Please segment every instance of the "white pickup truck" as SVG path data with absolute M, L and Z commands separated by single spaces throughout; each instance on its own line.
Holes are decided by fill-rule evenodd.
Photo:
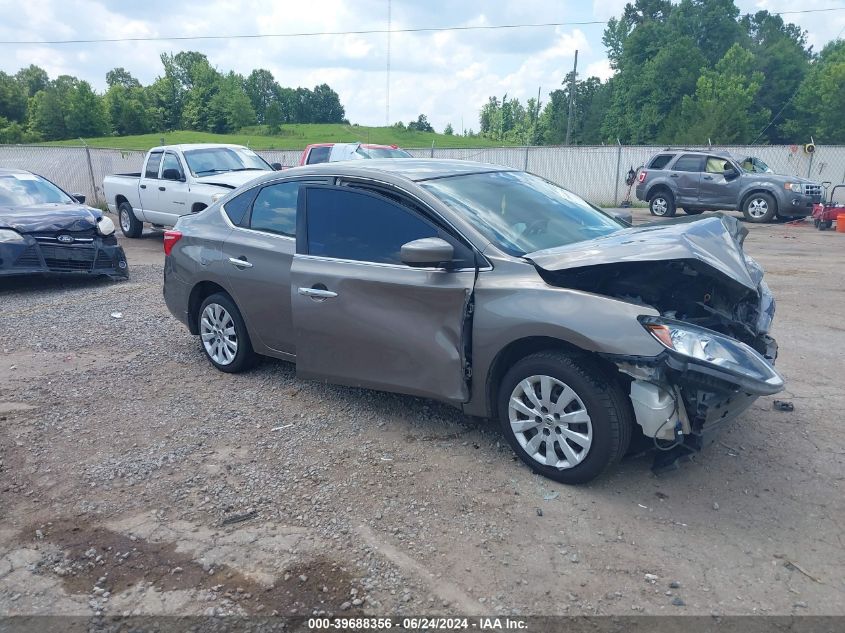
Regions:
M 270 164 L 250 149 L 237 145 L 215 144 L 180 144 L 152 148 L 146 155 L 141 173 L 111 175 L 104 179 L 103 188 L 109 209 L 118 215 L 120 228 L 126 237 L 135 238 L 140 237 L 145 221 L 156 227 L 169 227 L 174 225 L 180 216 L 199 212 L 234 189 L 265 172 L 282 169 L 278 163 Z

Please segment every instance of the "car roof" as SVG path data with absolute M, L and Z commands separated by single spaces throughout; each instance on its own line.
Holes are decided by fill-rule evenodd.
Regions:
M 282 172 L 285 176 L 302 175 L 316 175 L 320 174 L 340 176 L 359 176 L 364 177 L 377 173 L 397 176 L 415 182 L 460 175 L 512 171 L 518 170 L 504 166 L 454 159 L 405 158 L 401 159 L 374 159 L 363 161 L 343 161 L 322 163 L 291 168 Z M 276 179 L 280 172 L 273 172 L 257 179 L 253 182 Z
M 164 145 L 151 148 L 149 151 L 179 150 L 183 152 L 188 150 L 222 148 L 230 148 L 249 149 L 242 145 L 222 143 L 195 143 L 193 144 L 184 144 Z
M 686 154 L 695 154 L 716 156 L 729 157 L 733 157 L 730 152 L 723 150 L 715 150 L 717 149 L 709 150 L 693 149 L 673 148 L 665 148 L 665 149 L 655 153 L 655 155 L 670 154 L 677 154 L 681 153 Z

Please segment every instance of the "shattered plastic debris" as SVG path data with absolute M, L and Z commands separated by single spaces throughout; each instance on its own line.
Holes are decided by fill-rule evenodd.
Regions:
M 559 497 L 559 493 L 555 491 L 556 492 L 550 492 L 546 494 L 544 494 L 543 499 L 546 501 L 550 501 L 555 499 Z
M 773 405 L 773 409 L 780 411 L 789 412 L 794 411 L 794 405 L 791 401 L 779 400 L 774 400 Z
M 110 314 L 111 317 L 115 319 L 120 319 L 123 317 L 123 313 L 118 311 L 115 311 Z

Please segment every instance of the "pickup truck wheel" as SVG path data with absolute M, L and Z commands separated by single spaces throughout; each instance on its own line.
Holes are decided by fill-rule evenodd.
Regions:
M 138 220 L 134 215 L 131 205 L 127 202 L 122 202 L 118 207 L 118 217 L 122 233 L 129 238 L 137 238 L 141 236 L 143 229 L 143 223 Z
M 199 325 L 201 346 L 210 362 L 219 370 L 229 373 L 238 373 L 246 370 L 254 365 L 256 358 L 244 321 L 237 307 L 229 297 L 222 293 L 215 293 L 206 298 L 202 303 L 198 311 L 197 321 Z
M 601 370 L 584 359 L 554 350 L 532 354 L 517 362 L 503 378 L 497 395 L 499 421 L 505 437 L 519 458 L 536 472 L 546 477 L 565 484 L 578 484 L 590 481 L 625 454 L 631 438 L 632 424 L 630 405 L 620 387 L 607 378 Z
M 659 190 L 653 194 L 649 200 L 649 207 L 651 214 L 660 217 L 673 217 L 676 212 L 675 202 L 672 194 L 664 190 Z
M 748 222 L 763 223 L 771 221 L 775 216 L 777 212 L 776 203 L 771 195 L 764 193 L 754 193 L 745 202 L 743 206 L 743 214 Z

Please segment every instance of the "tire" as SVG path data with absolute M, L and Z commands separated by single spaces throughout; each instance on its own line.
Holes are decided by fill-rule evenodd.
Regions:
M 770 194 L 762 193 L 756 193 L 749 196 L 745 201 L 743 205 L 742 211 L 746 220 L 753 223 L 764 223 L 769 222 L 777 215 L 777 208 L 775 200 Z
M 683 208 L 684 213 L 688 215 L 699 215 L 703 213 L 705 209 L 697 209 Z
M 143 223 L 136 218 L 130 204 L 126 200 L 118 205 L 118 219 L 122 234 L 128 238 L 139 238 L 143 230 Z
M 502 431 L 517 456 L 536 473 L 563 484 L 581 484 L 592 480 L 625 454 L 630 442 L 633 425 L 633 414 L 627 397 L 618 384 L 608 378 L 601 369 L 584 358 L 557 351 L 546 351 L 530 355 L 517 362 L 502 379 L 497 395 L 498 416 Z M 551 438 L 554 455 L 548 456 L 546 440 L 534 440 L 540 435 Z M 551 404 L 542 411 L 530 399 L 531 389 L 537 402 Z M 562 407 L 563 414 L 553 410 L 555 405 Z M 567 415 L 572 417 L 570 423 L 563 423 Z M 566 404 L 560 400 L 565 397 L 570 398 Z M 566 443 L 567 452 L 561 442 Z
M 197 318 L 201 348 L 212 365 L 219 370 L 228 373 L 237 373 L 248 370 L 255 364 L 257 357 L 254 351 L 243 319 L 237 307 L 228 295 L 221 293 L 215 293 L 206 298 L 199 307 Z
M 651 214 L 660 217 L 671 217 L 675 216 L 676 210 L 674 198 L 670 192 L 664 189 L 659 189 L 650 196 L 649 201 L 649 209 Z

